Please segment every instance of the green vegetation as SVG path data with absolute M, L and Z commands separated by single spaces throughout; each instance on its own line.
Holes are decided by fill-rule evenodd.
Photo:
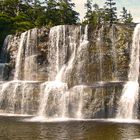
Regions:
M 123 7 L 121 13 L 122 13 L 121 17 L 121 21 L 124 23 L 132 23 L 133 19 L 131 13 L 129 11 L 129 14 L 125 7 Z
M 120 18 L 118 18 L 117 13 L 117 9 L 115 0 L 105 0 L 105 3 L 103 7 L 104 8 L 100 8 L 95 2 L 94 4 L 94 0 L 87 0 L 86 4 L 85 5 L 85 6 L 87 10 L 86 14 L 84 19 L 85 19 L 83 23 L 86 24 L 91 24 L 95 26 L 99 26 L 107 23 L 111 25 L 110 26 L 114 23 L 120 23 L 124 24 L 128 23 L 132 23 L 133 19 L 131 13 L 126 10 L 127 9 L 123 7 L 122 15 L 120 15 Z
M 105 5 L 105 9 L 106 21 L 107 21 L 111 24 L 112 24 L 117 21 L 117 14 L 116 9 L 117 11 L 116 2 L 113 1 L 115 0 L 106 0 Z
M 79 23 L 79 13 L 78 13 L 73 9 L 75 5 L 71 0 L 0 0 L 0 46 L 1 46 L 6 35 L 10 34 L 14 34 L 20 32 L 22 32 L 35 27 L 43 27 L 41 26 L 51 27 L 57 25 L 66 24 L 70 24 L 70 25 Z M 101 9 L 96 3 L 95 5 L 94 0 L 87 0 L 85 6 L 87 10 L 83 24 L 91 24 L 95 26 L 100 25 L 107 23 L 111 25 L 118 22 L 125 23 L 131 23 L 133 19 L 131 13 L 129 12 L 124 8 L 123 9 L 122 14 L 120 19 L 117 18 L 117 12 L 116 3 L 112 0 L 105 0 L 105 5 Z
M 1 45 L 4 39 L 7 34 L 13 34 L 18 32 L 22 32 L 35 27 L 47 26 L 51 27 L 52 26 L 63 24 L 75 24 L 77 23 L 79 19 L 78 16 L 79 14 L 75 11 L 73 9 L 75 5 L 70 1 L 72 0 L 45 0 L 42 2 L 41 2 L 38 0 L 33 0 L 35 1 L 29 0 L 1 0 L 0 3 L 0 43 Z

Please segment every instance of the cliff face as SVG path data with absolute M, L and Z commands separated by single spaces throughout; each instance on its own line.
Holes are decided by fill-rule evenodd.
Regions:
M 37 28 L 25 32 L 25 37 L 22 37 L 22 34 L 18 34 L 14 36 L 10 36 L 10 40 L 8 35 L 6 39 L 5 40 L 4 46 L 3 48 L 3 52 L 4 56 L 2 56 L 2 61 L 7 61 L 7 63 L 9 63 L 10 70 L 11 70 L 9 75 L 9 80 L 13 80 L 15 74 L 16 68 L 19 69 L 20 71 L 20 80 L 35 80 L 42 81 L 47 79 L 46 75 L 47 59 L 47 49 L 48 33 L 48 29 L 43 28 L 41 29 L 35 29 Z M 19 60 L 21 64 L 20 63 L 18 68 L 18 66 L 16 67 L 16 64 Z M 19 58 L 18 56 L 19 54 Z
M 62 79 L 62 81 L 69 83 L 70 87 L 76 85 L 84 83 L 89 84 L 99 81 L 115 81 L 113 80 L 123 81 L 127 80 L 127 74 L 128 70 L 129 58 L 130 49 L 132 41 L 132 35 L 133 29 L 124 26 L 118 25 L 114 25 L 111 27 L 102 27 L 98 29 L 94 29 L 91 27 L 69 26 L 60 26 L 54 27 L 50 30 L 44 28 L 40 29 L 34 29 L 27 32 L 23 40 L 22 45 L 21 42 L 21 35 L 12 36 L 8 44 L 7 50 L 8 54 L 9 61 L 11 68 L 13 74 L 14 72 L 17 54 L 19 46 L 23 45 L 22 56 L 22 65 L 21 74 L 22 72 L 21 80 L 36 80 L 41 81 L 54 80 L 57 74 L 61 69 L 63 65 L 70 66 L 69 70 L 65 70 L 65 74 Z M 12 73 L 11 78 L 12 80 Z
M 14 111 L 20 113 L 20 111 L 32 114 L 32 112 L 36 112 L 40 102 L 39 95 L 46 94 L 46 91 L 48 95 L 42 98 L 47 98 L 46 102 L 49 102 L 45 105 L 50 109 L 44 110 L 50 117 L 53 109 L 54 111 L 53 116 L 57 115 L 60 116 L 61 112 L 58 108 L 58 106 L 65 106 L 63 114 L 72 117 L 76 117 L 80 116 L 88 118 L 101 117 L 111 117 L 115 115 L 115 110 L 117 105 L 117 101 L 121 93 L 123 82 L 127 80 L 127 77 L 129 68 L 130 50 L 132 42 L 132 35 L 133 29 L 122 25 L 104 26 L 96 29 L 91 26 L 78 26 L 62 25 L 48 29 L 44 28 L 38 29 L 35 28 L 24 33 L 8 37 L 4 44 L 4 55 L 1 55 L 1 60 L 7 63 L 8 70 L 4 72 L 8 73 L 8 77 L 1 79 L 12 80 L 20 80 L 19 84 L 11 88 L 14 94 L 20 93 L 21 84 L 26 85 L 24 90 L 22 90 L 24 94 L 29 93 L 25 90 L 27 86 L 25 82 L 30 81 L 29 85 L 33 86 L 33 90 L 36 96 L 33 94 L 29 97 L 25 96 L 25 98 L 21 92 L 21 102 L 20 100 L 14 103 L 15 105 L 20 107 Z M 61 91 L 58 86 L 52 86 L 48 88 L 49 81 L 61 82 L 67 84 L 67 88 L 62 88 L 64 94 L 56 99 L 57 95 Z M 1 106 L 2 110 L 5 110 L 6 106 L 4 102 L 10 96 L 2 84 L 2 94 L 3 96 L 5 91 L 8 95 L 0 97 L 3 103 Z M 39 84 L 48 81 L 45 85 L 47 88 L 35 90 L 34 85 Z M 31 107 L 27 101 L 24 106 L 23 99 L 25 102 L 26 98 L 30 98 L 30 104 L 34 104 L 34 108 Z M 65 102 L 66 103 L 62 105 L 61 102 Z M 36 83 L 32 82 L 34 81 L 39 81 Z M 49 88 L 50 93 L 47 92 Z M 2 77 L 6 77 L 3 74 Z M 11 87 L 11 84 L 7 85 Z M 30 108 L 27 112 L 27 108 Z M 55 103 L 53 104 L 54 99 Z M 7 108 L 8 112 L 10 112 Z

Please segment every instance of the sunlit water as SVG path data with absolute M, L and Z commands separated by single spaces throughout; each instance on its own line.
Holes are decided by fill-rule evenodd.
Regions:
M 133 41 L 131 50 L 131 54 L 129 68 L 128 78 L 128 82 L 126 83 L 122 92 L 122 95 L 119 102 L 118 110 L 116 118 L 131 119 L 136 119 L 137 117 L 138 97 L 139 93 L 139 80 L 138 82 L 139 74 L 139 70 L 140 64 L 139 66 L 140 61 L 139 60 L 140 42 L 140 24 L 139 24 L 135 27 L 133 35 Z
M 140 122 L 134 122 L 132 123 L 120 121 L 118 119 L 118 122 L 114 120 L 104 120 L 106 119 L 99 120 L 101 119 L 93 120 L 68 120 L 62 121 L 38 122 L 27 122 L 23 120 L 29 120 L 30 117 L 12 116 L 14 117 L 4 116 L 0 116 L 0 140 L 133 140 L 140 139 Z

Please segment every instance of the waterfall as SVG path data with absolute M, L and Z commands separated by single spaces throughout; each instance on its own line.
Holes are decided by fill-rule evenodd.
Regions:
M 56 48 L 56 53 L 52 55 L 56 56 L 55 67 L 56 65 L 56 73 L 55 80 L 50 82 L 46 82 L 42 84 L 40 89 L 41 89 L 40 105 L 39 107 L 38 116 L 47 117 L 60 117 L 60 113 L 59 110 L 62 109 L 63 105 L 62 107 L 61 104 L 56 104 L 55 100 L 61 100 L 62 97 L 64 93 L 67 89 L 67 84 L 63 83 L 62 80 L 62 75 L 65 69 L 65 65 L 60 69 L 60 50 L 59 46 L 60 36 L 62 32 L 66 32 L 65 31 L 65 30 L 63 31 L 63 26 L 56 26 L 58 27 L 53 27 L 50 31 L 50 37 L 49 35 L 50 41 L 50 46 L 54 49 L 55 46 Z M 51 108 L 52 109 L 57 110 L 52 113 L 50 113 Z M 53 98 L 50 104 L 49 103 L 50 98 Z M 65 36 L 62 36 L 63 40 L 65 41 Z
M 102 50 L 103 46 L 103 40 L 102 29 L 101 27 L 101 31 L 100 29 L 98 34 L 100 34 L 98 36 L 100 37 L 96 40 L 98 41 L 99 51 L 99 60 L 100 74 L 100 81 L 104 80 L 103 79 L 103 61 L 102 63 L 103 59 L 103 54 Z
M 2 85 L 0 99 L 0 108 L 5 108 L 5 112 L 12 113 L 13 113 L 13 114 L 17 112 L 18 108 L 17 104 L 18 96 L 18 90 L 20 83 L 17 81 L 22 79 L 22 70 L 21 72 L 23 59 L 24 45 L 26 40 L 25 36 L 26 37 L 27 32 L 25 32 L 21 34 L 19 45 L 17 53 L 16 61 L 15 65 L 15 69 L 14 80 L 9 82 L 3 83 Z M 10 89 L 10 93 L 9 91 Z
M 65 97 L 65 92 L 66 92 L 68 88 L 67 84 L 62 82 L 63 78 L 63 74 L 66 72 L 67 66 L 65 63 L 61 66 L 61 59 L 63 58 L 60 58 L 60 44 L 59 46 L 60 41 L 60 37 L 61 33 L 63 34 L 62 38 L 64 43 L 66 38 L 65 35 L 65 27 L 63 26 L 59 26 L 52 28 L 50 31 L 50 35 L 51 47 L 56 47 L 56 55 L 55 53 L 56 59 L 56 63 L 55 61 L 56 67 L 56 71 L 57 73 L 55 77 L 55 80 L 50 82 L 46 82 L 41 85 L 41 103 L 40 103 L 38 115 L 40 116 L 47 117 L 65 117 L 64 115 L 66 114 L 61 110 L 65 110 L 65 100 L 64 95 Z M 76 55 L 72 55 L 71 59 L 69 60 L 68 65 L 70 62 L 70 66 L 71 64 L 74 59 L 74 56 Z M 49 99 L 52 98 L 53 98 L 52 103 L 53 104 L 49 104 Z M 55 113 L 50 113 L 50 111 L 51 109 L 55 110 L 57 110 L 53 112 Z M 56 104 L 55 100 L 61 100 Z M 65 42 L 61 47 L 65 47 Z M 75 54 L 75 51 L 74 52 L 73 54 Z M 73 49 L 75 50 L 75 48 Z M 53 94 L 53 97 L 52 96 Z
M 33 102 L 35 99 L 34 100 L 34 95 L 38 89 L 39 83 L 39 81 L 35 81 L 37 72 L 36 63 L 35 65 L 36 59 L 35 61 L 37 52 L 36 50 L 37 42 L 37 30 L 36 28 L 25 32 L 20 35 L 20 40 L 17 45 L 17 54 L 15 60 L 15 71 L 13 80 L 2 84 L 1 86 L 0 97 L 0 108 L 4 109 L 3 113 L 9 113 L 16 114 L 14 113 L 21 114 L 29 114 L 34 113 L 36 106 Z M 26 81 L 29 80 L 31 81 Z
M 83 89 L 84 91 L 84 85 L 83 87 L 82 85 L 78 87 L 80 92 L 79 93 L 79 99 L 78 108 L 76 116 L 78 118 L 83 118 L 83 112 L 82 114 L 83 104 L 83 98 L 84 94 Z
M 25 32 L 21 34 L 21 37 L 19 46 L 17 54 L 16 61 L 15 71 L 14 80 L 21 80 L 21 76 L 22 62 L 23 58 L 24 44 L 25 39 L 27 32 Z
M 24 51 L 25 51 L 25 55 L 24 66 L 24 80 L 36 80 L 37 78 L 37 66 L 36 62 L 37 52 L 37 28 L 35 28 L 33 29 L 28 31 L 27 34 L 26 47 Z
M 70 48 L 71 52 L 71 56 L 70 56 L 68 61 L 66 62 L 61 58 L 59 57 L 61 56 L 60 53 L 63 53 L 62 47 L 63 48 L 65 49 L 65 41 L 67 38 L 65 35 L 66 29 L 66 27 L 64 26 L 59 26 L 52 28 L 50 31 L 50 36 L 51 46 L 52 48 L 56 47 L 56 51 L 54 55 L 56 56 L 56 62 L 54 62 L 56 65 L 56 69 L 57 73 L 54 79 L 54 81 L 46 82 L 41 85 L 41 100 L 38 113 L 38 116 L 50 118 L 62 118 L 69 117 L 68 112 L 69 112 L 68 105 L 69 104 L 68 101 L 69 96 L 68 87 L 67 83 L 64 83 L 67 73 L 69 73 L 72 68 L 73 67 L 76 55 L 77 41 L 75 36 L 77 35 L 76 32 L 72 31 L 68 31 L 73 34 L 75 34 L 73 36 L 69 35 L 68 37 L 68 41 L 69 43 L 68 47 Z M 84 34 L 81 35 L 79 39 L 80 40 L 79 47 L 86 46 L 88 42 L 88 26 L 86 26 L 85 29 Z M 77 115 L 74 116 L 81 119 L 82 113 L 82 101 L 83 103 L 82 96 L 82 92 L 79 97 L 80 97 L 78 104 L 78 113 L 76 112 Z M 77 29 L 80 33 L 81 31 L 81 27 Z M 64 40 L 62 46 L 59 45 L 62 43 L 61 40 Z M 82 91 L 82 86 L 80 89 L 81 93 Z M 64 50 L 65 53 L 68 51 Z
M 8 64 L 0 64 L 0 109 L 1 113 L 23 114 L 34 115 L 41 118 L 53 119 L 64 118 L 74 118 L 78 119 L 91 118 L 101 118 L 114 117 L 115 107 L 117 103 L 116 97 L 122 89 L 123 81 L 113 81 L 116 74 L 121 80 L 121 76 L 127 71 L 127 57 L 123 57 L 128 51 L 127 49 L 130 43 L 126 41 L 118 42 L 122 36 L 126 37 L 125 33 L 130 36 L 131 33 L 120 31 L 123 27 L 115 28 L 111 30 L 107 27 L 103 27 L 96 29 L 94 27 L 90 26 L 59 25 L 51 28 L 50 30 L 45 28 L 38 29 L 34 28 L 19 35 L 19 34 L 6 39 L 4 45 L 8 55 L 9 60 Z M 126 103 L 129 108 L 134 108 L 136 105 L 136 93 L 134 97 L 131 91 L 138 93 L 137 91 L 138 81 L 133 74 L 138 72 L 130 72 L 129 76 L 129 80 L 124 88 L 125 91 L 130 94 L 129 98 L 135 103 L 129 105 L 127 96 L 124 96 Z M 134 60 L 130 59 L 135 63 L 131 63 L 130 67 L 130 71 L 138 70 Z M 9 71 L 8 80 L 2 81 L 6 74 L 5 71 Z M 135 48 L 132 53 L 139 52 Z M 116 43 L 113 47 L 111 42 Z M 133 114 L 133 109 L 131 109 L 131 114 Z M 132 44 L 136 46 L 136 42 Z M 128 77 L 124 75 L 124 79 Z M 117 70 L 120 70 L 117 75 Z M 116 52 L 118 53 L 116 57 Z M 114 76 L 111 74 L 114 73 Z M 136 56 L 132 54 L 132 56 Z
M 139 85 L 138 81 L 139 75 L 139 60 L 140 42 L 140 24 L 138 24 L 135 28 L 133 35 L 132 51 L 131 54 L 130 63 L 129 68 L 130 66 L 128 77 L 128 82 L 126 83 L 122 92 L 122 95 L 120 99 L 118 109 L 117 116 L 116 116 L 117 118 L 128 119 L 136 119 L 137 117 L 137 104 L 139 89 Z

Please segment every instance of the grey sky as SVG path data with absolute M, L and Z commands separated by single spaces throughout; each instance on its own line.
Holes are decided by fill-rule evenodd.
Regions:
M 118 6 L 118 11 L 121 11 L 122 7 L 126 7 L 126 9 L 132 13 L 133 17 L 135 22 L 140 22 L 140 0 L 116 0 L 117 8 Z M 86 3 L 86 0 L 72 0 L 76 5 L 75 10 L 80 13 L 80 17 L 81 19 L 83 18 L 85 14 L 85 10 L 84 3 Z M 105 0 L 94 0 L 94 2 L 98 4 L 102 7 L 105 2 Z

